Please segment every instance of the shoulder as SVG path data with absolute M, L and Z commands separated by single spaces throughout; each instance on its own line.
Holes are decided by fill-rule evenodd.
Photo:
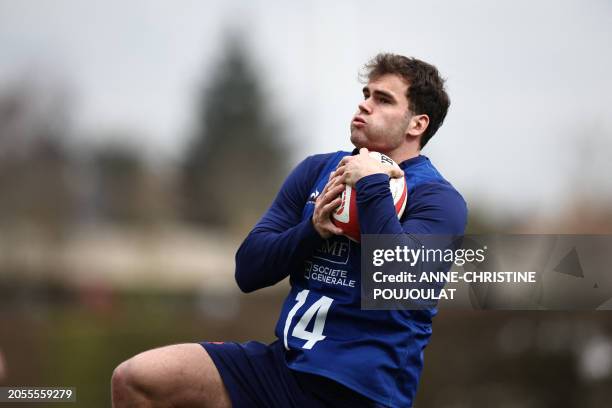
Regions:
M 333 152 L 310 155 L 301 162 L 309 166 L 316 167 L 320 168 L 326 165 L 333 157 L 345 152 L 337 152 Z
M 308 179 L 313 180 L 327 167 L 334 167 L 341 158 L 350 153 L 348 152 L 338 151 L 336 152 L 325 153 L 312 155 L 307 157 L 298 164 L 294 171 Z
M 311 166 L 318 167 L 316 166 L 323 167 L 327 164 L 334 159 L 338 161 L 343 157 L 352 153 L 344 151 L 337 151 L 335 152 L 324 153 L 312 155 L 307 157 L 302 163 L 306 163 Z
M 418 231 L 422 233 L 445 234 L 463 234 L 467 225 L 468 214 L 468 210 L 466 202 L 456 189 L 454 189 L 450 183 L 432 182 L 427 182 L 419 185 L 415 188 L 412 194 L 408 196 L 408 204 L 405 212 L 406 220 L 413 219 L 418 219 L 426 222 L 427 227 Z
M 451 183 L 444 178 L 428 159 L 426 159 L 412 170 L 406 170 L 410 191 L 408 199 L 408 211 L 412 211 L 420 213 L 425 212 L 443 221 L 444 231 L 463 233 L 467 223 L 468 209 L 466 201 L 463 197 Z
M 445 204 L 449 206 L 457 206 L 466 207 L 467 205 L 462 195 L 446 180 L 434 180 L 421 183 L 415 187 L 412 195 L 413 199 L 418 198 L 425 201 L 431 200 L 435 200 L 435 202 Z
M 335 152 L 331 153 L 317 154 L 306 157 L 296 166 L 289 175 L 281 188 L 280 197 L 287 199 L 292 199 L 288 196 L 294 197 L 293 201 L 297 204 L 310 194 L 310 190 L 315 186 L 318 180 L 328 168 L 332 169 L 335 168 L 334 159 L 341 152 Z
M 453 186 L 450 182 L 446 180 L 429 159 L 425 156 L 419 156 L 418 160 L 412 165 L 405 168 L 404 169 L 409 187 L 413 190 L 413 194 L 426 195 L 441 195 L 446 197 L 452 201 L 457 201 L 465 203 L 465 201 L 459 192 Z

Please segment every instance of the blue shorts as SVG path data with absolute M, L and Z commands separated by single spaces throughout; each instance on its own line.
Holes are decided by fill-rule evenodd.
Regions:
M 339 407 L 356 408 L 374 408 L 383 406 L 330 379 L 320 376 L 296 371 L 288 368 L 285 359 L 283 343 L 276 341 L 269 345 L 253 341 L 241 344 L 232 342 L 219 343 L 213 342 L 204 342 L 200 343 L 207 351 L 217 368 L 228 392 L 234 408 L 252 407 L 309 408 Z

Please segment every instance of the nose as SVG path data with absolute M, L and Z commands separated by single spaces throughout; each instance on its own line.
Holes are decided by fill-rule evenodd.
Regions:
M 359 111 L 362 113 L 370 114 L 372 113 L 372 109 L 369 103 L 370 98 L 369 98 L 362 100 L 358 105 Z

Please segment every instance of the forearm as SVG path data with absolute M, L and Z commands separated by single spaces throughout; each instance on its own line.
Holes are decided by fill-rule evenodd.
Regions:
M 412 190 L 407 203 L 402 222 L 398 219 L 388 185 L 388 180 L 382 175 L 373 175 L 362 178 L 356 185 L 357 193 L 357 203 L 359 215 L 361 234 L 451 234 L 460 235 L 464 233 L 467 217 L 467 208 L 464 200 L 450 185 L 434 184 L 423 184 Z
M 263 226 L 256 226 L 241 245 L 236 255 L 236 267 L 235 276 L 237 284 L 243 292 L 249 292 L 272 285 L 280 281 L 290 274 L 291 270 L 306 258 L 322 240 L 314 228 L 309 218 L 292 227 L 281 232 L 272 230 Z
M 357 197 L 357 204 L 360 228 L 361 234 L 400 234 L 404 232 L 401 224 L 397 216 L 389 186 L 389 177 L 384 174 L 374 174 L 362 178 L 356 183 Z

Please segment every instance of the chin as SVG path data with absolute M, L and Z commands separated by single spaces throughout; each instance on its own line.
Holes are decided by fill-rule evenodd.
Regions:
M 352 144 L 358 149 L 365 147 L 366 148 L 371 151 L 380 151 L 379 148 L 372 143 L 363 132 L 356 131 L 358 132 L 352 131 L 350 139 Z
M 369 145 L 368 140 L 366 135 L 358 129 L 352 129 L 351 131 L 351 135 L 350 140 L 353 145 L 358 148 L 366 147 L 370 148 L 367 146 Z

